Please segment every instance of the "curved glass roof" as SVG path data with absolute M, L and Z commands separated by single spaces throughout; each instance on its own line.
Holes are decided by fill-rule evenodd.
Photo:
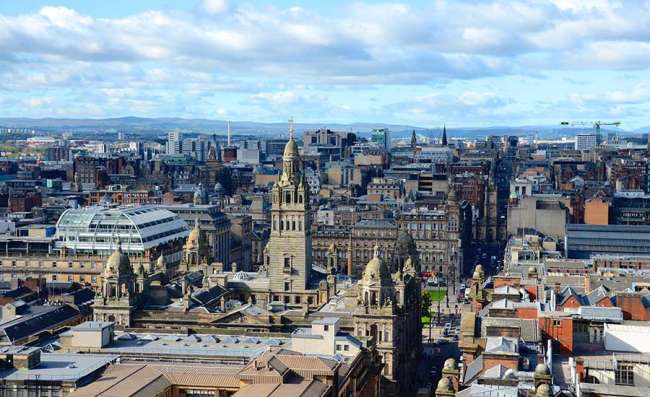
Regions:
M 126 206 L 109 208 L 98 206 L 67 210 L 62 214 L 57 223 L 57 236 L 63 246 L 69 249 L 85 251 L 112 250 L 119 239 L 123 247 L 126 251 L 140 251 L 161 245 L 178 238 L 185 238 L 189 233 L 189 226 L 175 214 L 168 210 L 152 205 L 143 206 Z

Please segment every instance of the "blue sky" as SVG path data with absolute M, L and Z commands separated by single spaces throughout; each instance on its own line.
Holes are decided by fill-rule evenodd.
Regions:
M 650 1 L 564 0 L 424 1 L 392 2 L 308 1 L 148 0 L 0 1 L 0 117 L 67 117 L 170 116 L 259 121 L 284 121 L 291 115 L 298 122 L 375 122 L 406 123 L 426 127 L 511 125 L 558 124 L 562 121 L 618 120 L 626 130 L 650 125 Z

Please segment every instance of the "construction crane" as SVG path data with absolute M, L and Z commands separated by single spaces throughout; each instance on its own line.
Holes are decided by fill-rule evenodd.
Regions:
M 564 121 L 559 124 L 565 126 L 591 126 L 596 129 L 597 141 L 599 145 L 602 141 L 601 132 L 601 126 L 614 126 L 619 127 L 621 123 L 620 121 L 610 122 L 603 122 L 599 121 L 591 122 L 572 122 Z

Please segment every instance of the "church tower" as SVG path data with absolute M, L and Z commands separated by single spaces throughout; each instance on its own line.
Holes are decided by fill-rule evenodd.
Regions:
M 308 289 L 312 263 L 311 230 L 311 224 L 309 212 L 309 189 L 303 172 L 297 145 L 293 135 L 293 125 L 290 119 L 289 140 L 284 148 L 282 174 L 274 185 L 272 191 L 272 214 L 271 235 L 266 249 L 268 257 L 267 261 L 272 291 L 301 291 Z

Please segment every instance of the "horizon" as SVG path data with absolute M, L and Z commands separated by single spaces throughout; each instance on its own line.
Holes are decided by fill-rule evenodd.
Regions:
M 476 128 L 499 126 L 557 126 L 563 121 L 620 121 L 625 132 L 649 126 L 650 94 L 650 44 L 646 22 L 650 17 L 650 4 L 642 1 L 559 1 L 532 2 L 489 1 L 333 2 L 302 5 L 287 1 L 258 0 L 240 3 L 224 0 L 113 2 L 109 5 L 77 0 L 33 0 L 0 4 L 0 91 L 0 118 L 78 118 L 163 117 L 279 123 L 291 116 L 305 124 L 344 124 L 365 123 Z

